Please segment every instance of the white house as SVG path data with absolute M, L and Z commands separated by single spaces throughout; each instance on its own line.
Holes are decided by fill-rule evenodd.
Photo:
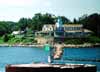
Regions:
M 55 29 L 53 28 L 54 26 L 50 24 L 46 24 L 42 27 L 42 31 L 45 31 L 43 32 L 48 31 L 53 31 Z
M 60 18 L 59 18 L 57 23 L 55 25 L 53 24 L 46 24 L 42 27 L 42 31 L 36 32 L 36 37 L 41 36 L 39 37 L 44 37 L 44 40 L 42 39 L 41 41 L 47 41 L 45 39 L 53 38 L 52 39 L 54 38 L 56 40 L 60 40 L 58 39 L 62 40 L 60 39 L 64 40 L 66 38 L 84 38 L 92 33 L 92 32 L 86 29 L 84 29 L 82 24 L 62 24 L 62 22 Z M 38 39 L 40 44 L 40 39 L 41 38 L 37 38 L 37 41 Z M 47 37 L 49 38 L 46 38 Z
M 16 35 L 24 33 L 24 31 L 14 31 L 13 30 L 12 35 Z

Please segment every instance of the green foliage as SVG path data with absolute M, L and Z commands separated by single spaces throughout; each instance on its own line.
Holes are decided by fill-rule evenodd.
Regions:
M 62 19 L 62 23 L 65 24 L 71 23 L 71 21 L 69 19 L 64 16 L 59 16 L 56 18 L 60 17 Z
M 19 29 L 21 30 L 25 30 L 26 26 L 27 28 L 28 23 L 27 18 L 21 18 L 18 23 Z
M 0 44 L 3 44 L 4 43 L 3 38 L 4 37 L 0 37 Z
M 31 44 L 36 42 L 34 39 L 34 35 L 33 37 L 27 36 L 18 35 L 21 37 L 16 36 L 18 37 L 11 35 L 9 35 L 9 39 L 7 43 L 10 44 Z M 4 39 L 3 38 L 3 40 L 4 40 Z
M 82 44 L 87 43 L 91 43 L 95 44 L 96 43 L 100 43 L 100 38 L 94 35 L 91 35 L 86 38 L 82 39 L 77 38 L 79 39 L 67 39 L 63 42 L 66 44 Z
M 79 23 L 77 19 L 75 17 L 73 21 L 74 24 L 78 24 Z
M 32 19 L 32 21 L 33 27 L 32 25 L 33 30 L 41 30 L 43 25 L 46 24 L 54 24 L 55 22 L 55 18 L 53 18 L 53 15 L 47 13 L 45 14 L 38 13 L 36 14 L 35 15 Z
M 9 38 L 7 34 L 6 33 L 3 37 L 4 42 L 6 42 L 10 39 Z
M 89 41 L 86 42 L 93 43 L 100 43 L 100 38 L 96 36 L 90 36 L 86 39 Z
M 48 13 L 44 14 L 39 13 L 35 14 L 32 18 L 33 19 L 29 18 L 19 18 L 21 19 L 17 22 L 4 21 L 0 21 L 0 36 L 3 36 L 5 34 L 9 34 L 13 32 L 11 31 L 20 30 L 26 30 L 26 28 L 30 28 L 32 30 L 41 30 L 43 25 L 46 24 L 55 24 L 55 22 L 58 17 L 57 17 L 54 15 Z M 94 35 L 100 36 L 100 14 L 95 13 L 88 16 L 87 14 L 86 16 L 86 14 L 80 17 L 78 17 L 80 18 L 76 20 L 75 17 L 73 21 L 74 22 L 72 22 L 67 18 L 64 16 L 59 16 L 62 18 L 62 22 L 65 24 L 69 23 L 76 23 L 83 24 L 84 28 L 86 28 L 91 30 L 96 34 Z
M 83 41 L 80 39 L 73 39 L 69 38 L 71 39 L 67 38 L 64 42 L 66 44 L 83 44 Z
M 16 38 L 15 37 L 11 38 L 8 42 L 9 44 L 13 44 L 20 43 L 22 39 L 20 38 Z
M 90 15 L 89 16 L 85 15 L 79 18 L 79 23 L 82 24 L 83 24 L 84 28 L 86 28 L 93 31 L 95 34 L 95 35 L 100 37 L 100 14 L 95 13 Z
M 13 31 L 15 24 L 14 22 L 10 22 L 0 21 L 0 36 L 4 36 L 2 35 L 10 33 Z

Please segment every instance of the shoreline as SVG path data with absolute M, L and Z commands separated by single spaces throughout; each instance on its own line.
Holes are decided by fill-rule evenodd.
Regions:
M 83 44 L 76 44 L 78 45 L 72 44 L 62 44 L 63 48 L 83 48 L 87 47 L 87 48 L 100 47 L 100 44 L 94 44 L 87 43 Z M 22 44 L 12 44 L 14 45 L 6 44 L 0 44 L 0 47 L 30 47 L 43 48 L 44 46 L 44 44 L 32 44 L 28 45 Z M 54 45 L 51 45 L 51 47 L 54 47 Z

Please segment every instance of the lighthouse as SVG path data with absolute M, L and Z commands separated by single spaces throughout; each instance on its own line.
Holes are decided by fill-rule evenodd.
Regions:
M 64 29 L 61 17 L 58 17 L 57 21 L 55 25 L 56 27 L 54 33 L 54 41 L 57 42 L 63 42 L 64 40 Z
M 56 31 L 64 31 L 63 26 L 63 25 L 61 17 L 58 17 L 56 24 Z
M 58 28 L 62 27 L 62 21 L 61 17 L 58 17 L 56 25 L 57 29 Z

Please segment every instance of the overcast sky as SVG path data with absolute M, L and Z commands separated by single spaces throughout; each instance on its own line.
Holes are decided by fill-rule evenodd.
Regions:
M 83 15 L 84 14 L 100 13 L 100 0 L 0 0 L 0 22 L 1 20 L 6 21 L 17 21 L 21 18 L 24 17 L 28 18 L 32 18 L 33 17 L 35 13 L 50 13 L 55 15 L 58 16 L 58 15 L 65 16 L 70 19 L 72 20 L 73 18 L 77 18 Z

